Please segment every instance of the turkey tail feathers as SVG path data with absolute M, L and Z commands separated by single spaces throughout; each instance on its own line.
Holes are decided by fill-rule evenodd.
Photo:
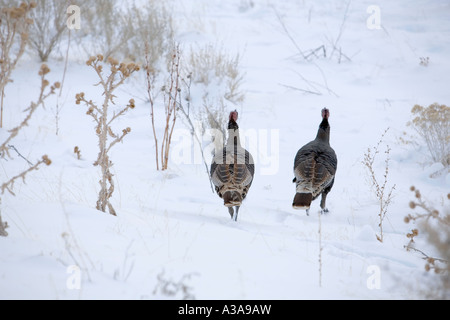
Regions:
M 292 205 L 294 209 L 309 209 L 313 198 L 311 193 L 296 193 L 296 194 L 293 201 L 293 205 Z

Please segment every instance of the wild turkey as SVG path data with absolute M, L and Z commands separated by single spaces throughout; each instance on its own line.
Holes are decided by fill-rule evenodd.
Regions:
M 335 151 L 331 147 L 329 142 L 330 136 L 330 128 L 328 120 L 330 114 L 328 109 L 324 108 L 322 111 L 322 121 L 319 127 L 316 138 L 312 141 L 305 145 L 298 151 L 294 161 L 294 173 L 295 177 L 293 181 L 296 183 L 296 194 L 293 201 L 293 209 L 306 209 L 307 215 L 309 215 L 309 209 L 312 201 L 316 199 L 321 194 L 322 196 L 320 205 L 322 214 L 328 212 L 326 205 L 326 198 L 333 185 L 337 166 L 337 159 Z
M 233 220 L 237 222 L 238 212 L 240 207 L 248 192 L 253 180 L 254 172 L 254 164 L 252 156 L 248 151 L 241 147 L 239 133 L 239 128 L 237 123 L 238 111 L 232 111 L 229 116 L 228 130 L 229 134 L 227 142 L 223 149 L 215 154 L 211 166 L 211 179 L 220 198 L 224 199 L 224 204 L 228 209 L 230 215 Z

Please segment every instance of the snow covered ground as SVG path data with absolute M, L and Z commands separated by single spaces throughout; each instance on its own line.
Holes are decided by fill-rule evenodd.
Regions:
M 252 153 L 256 162 L 256 175 L 237 222 L 232 222 L 221 200 L 212 192 L 202 163 L 180 163 L 176 150 L 181 150 L 180 141 L 174 140 L 172 157 L 167 172 L 156 172 L 154 145 L 148 105 L 135 97 L 145 97 L 145 86 L 125 85 L 117 94 L 120 103 L 136 98 L 136 108 L 120 119 L 119 128 L 131 126 L 131 133 L 111 151 L 116 189 L 112 201 L 119 216 L 115 217 L 95 210 L 100 172 L 93 164 L 98 154 L 94 126 L 84 107 L 75 103 L 75 94 L 84 91 L 88 98 L 100 99 L 95 72 L 74 56 L 69 63 L 63 93 L 59 100 L 61 105 L 59 135 L 55 134 L 55 96 L 47 101 L 12 144 L 31 162 L 48 153 L 53 165 L 27 175 L 26 184 L 16 183 L 15 196 L 5 193 L 2 197 L 1 217 L 9 224 L 8 237 L 0 239 L 0 299 L 180 299 L 184 297 L 199 299 L 408 299 L 421 297 L 420 291 L 433 276 L 424 270 L 424 262 L 419 255 L 405 250 L 406 234 L 413 228 L 402 220 L 412 210 L 407 206 L 413 196 L 408 187 L 415 185 L 427 200 L 442 206 L 450 185 L 450 174 L 429 178 L 441 165 L 429 163 L 425 149 L 402 144 L 398 140 L 404 131 L 413 132 L 405 125 L 411 118 L 410 110 L 416 104 L 449 103 L 450 63 L 450 4 L 445 0 L 397 1 L 265 1 L 261 0 L 205 1 L 173 0 L 171 4 L 178 25 L 177 38 L 186 49 L 195 44 L 220 43 L 230 54 L 241 53 L 246 99 L 242 105 L 228 107 L 240 111 L 239 126 L 255 143 Z M 297 150 L 316 136 L 322 107 L 330 108 L 331 144 L 338 156 L 337 180 L 327 200 L 330 213 L 321 217 L 321 277 L 319 273 L 319 203 L 314 201 L 310 216 L 291 208 L 294 192 L 292 165 Z M 386 128 L 390 128 L 381 147 L 390 146 L 389 186 L 395 185 L 394 198 L 384 223 L 384 243 L 378 242 L 378 205 L 362 162 L 367 148 L 376 146 Z M 26 107 L 39 91 L 38 61 L 24 59 L 13 73 L 14 82 L 7 86 L 5 125 L 0 136 L 21 121 Z M 2 179 L 9 178 L 29 166 L 12 151 L 13 159 L 0 161 Z M 64 61 L 50 60 L 50 82 L 62 79 Z M 328 55 L 304 61 L 297 49 L 306 53 L 324 45 Z M 369 5 L 379 6 L 380 28 L 373 28 Z M 382 151 L 374 167 L 381 175 L 384 170 L 384 155 Z M 76 145 L 81 149 L 81 161 L 72 152 Z M 420 65 L 420 57 L 430 57 L 428 66 Z M 424 241 L 419 239 L 420 248 L 431 250 Z M 176 130 L 186 130 L 178 120 Z

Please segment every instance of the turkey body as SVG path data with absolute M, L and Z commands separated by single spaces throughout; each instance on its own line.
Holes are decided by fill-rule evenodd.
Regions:
M 235 116 L 230 113 L 230 121 L 228 127 L 229 134 L 227 143 L 223 149 L 215 154 L 211 166 L 211 179 L 215 187 L 216 193 L 223 199 L 225 207 L 228 207 L 229 214 L 234 221 L 237 221 L 238 211 L 250 188 L 254 177 L 254 162 L 251 154 L 245 149 L 240 146 L 239 129 L 235 120 L 237 117 L 237 111 Z
M 322 195 L 321 203 L 320 205 L 323 213 L 329 211 L 326 207 L 326 198 L 328 194 L 333 186 L 337 167 L 337 157 L 335 152 L 331 147 L 329 142 L 330 128 L 328 121 L 329 111 L 325 108 L 322 112 L 323 120 L 319 127 L 316 139 L 303 146 L 297 153 L 294 162 L 294 181 L 296 184 L 296 193 L 293 202 L 294 209 L 305 209 L 309 214 L 309 209 L 312 201 L 316 199 L 319 195 Z

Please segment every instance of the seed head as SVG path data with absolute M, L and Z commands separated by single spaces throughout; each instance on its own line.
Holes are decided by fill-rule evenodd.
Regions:
M 42 159 L 44 163 L 48 166 L 51 164 L 51 160 L 49 159 L 47 155 L 43 155 L 45 156 L 42 156 Z
M 41 75 L 41 76 L 46 74 L 50 72 L 50 71 L 49 67 L 45 64 L 42 64 L 38 74 Z

